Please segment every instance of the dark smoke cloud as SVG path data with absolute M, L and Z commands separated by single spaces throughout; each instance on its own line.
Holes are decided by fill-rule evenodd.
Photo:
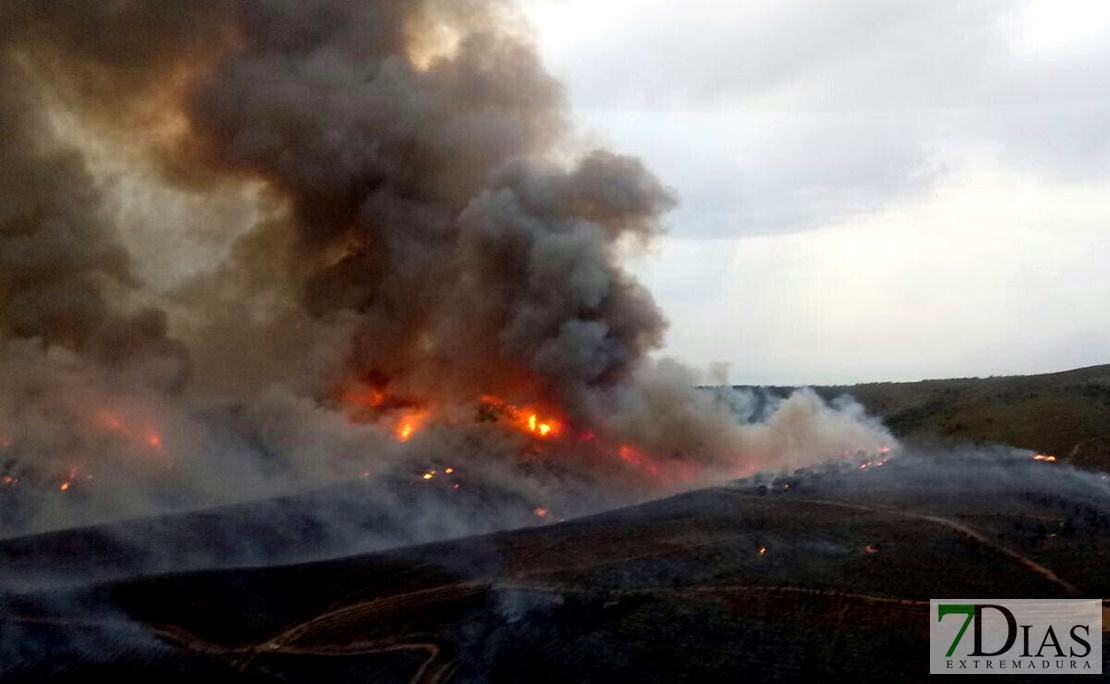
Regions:
M 126 255 L 111 227 L 99 214 L 100 197 L 78 154 L 52 147 L 40 110 L 42 94 L 33 87 L 33 75 L 11 54 L 4 54 L 0 66 L 0 164 L 5 171 L 0 177 L 0 335 L 20 337 L 37 336 L 49 341 L 79 347 L 109 314 L 99 290 L 100 281 L 111 278 L 123 282 L 130 282 Z
M 652 235 L 659 214 L 674 204 L 670 195 L 638 161 L 597 150 L 568 166 L 546 162 L 564 130 L 563 93 L 510 23 L 508 8 L 492 3 L 358 3 L 190 2 L 167 9 L 140 3 L 65 3 L 33 6 L 17 44 L 54 80 L 61 98 L 92 117 L 139 122 L 152 101 L 167 100 L 189 123 L 166 161 L 176 180 L 231 173 L 264 179 L 283 196 L 301 249 L 301 270 L 286 276 L 298 280 L 308 309 L 317 319 L 339 311 L 356 311 L 363 320 L 362 354 L 352 360 L 356 371 L 381 373 L 397 382 L 432 364 L 437 385 L 452 381 L 467 392 L 513 390 L 515 382 L 553 386 L 567 401 L 589 386 L 613 383 L 662 338 L 663 320 L 648 295 L 614 264 L 611 245 L 624 234 Z M 418 69 L 414 36 L 438 26 L 457 33 L 453 50 Z M 207 45 L 214 54 L 230 43 L 227 55 L 205 66 L 186 67 Z M 163 83 L 178 92 L 159 93 Z
M 33 529 L 272 495 L 290 486 L 408 469 L 464 453 L 483 478 L 525 500 L 559 500 L 559 488 L 586 476 L 642 484 L 613 450 L 620 443 L 639 449 L 627 462 L 650 460 L 665 489 L 759 466 L 807 463 L 847 449 L 876 448 L 890 437 L 856 410 L 827 406 L 810 393 L 787 399 L 767 421 L 744 425 L 728 403 L 695 390 L 696 377 L 676 365 L 649 361 L 667 326 L 651 295 L 620 266 L 617 256 L 627 243 L 649 242 L 677 198 L 637 160 L 602 150 L 572 150 L 562 87 L 544 70 L 515 9 L 507 2 L 222 0 L 71 2 L 10 2 L 0 7 L 0 157 L 6 172 L 0 180 L 0 329 L 4 337 L 0 465 L 29 484 L 68 492 L 79 476 L 98 471 L 86 495 L 28 502 L 23 524 Z M 203 199 L 237 186 L 259 188 L 251 225 L 223 225 L 233 245 L 151 309 L 131 264 L 104 197 L 124 190 L 94 172 L 88 139 L 156 174 L 151 181 Z M 474 425 L 475 401 L 484 394 L 539 408 L 597 440 L 549 448 L 567 454 L 562 466 L 536 467 L 537 448 L 525 435 Z M 440 418 L 406 445 L 394 440 L 391 410 L 432 411 Z M 352 387 L 388 393 L 389 401 L 351 423 L 345 400 Z M 154 208 L 146 222 L 168 220 Z M 186 349 L 197 352 L 196 377 Z M 525 454 L 526 475 L 512 459 Z

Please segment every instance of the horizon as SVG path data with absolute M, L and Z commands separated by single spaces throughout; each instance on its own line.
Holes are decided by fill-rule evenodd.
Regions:
M 757 383 L 749 382 L 738 382 L 732 379 L 726 384 L 699 383 L 699 387 L 708 388 L 726 387 L 739 388 L 788 388 L 797 389 L 811 387 L 846 387 L 864 385 L 887 384 L 908 384 L 924 382 L 966 380 L 982 380 L 1000 378 L 1035 377 L 1062 374 L 1110 366 L 1110 362 L 1070 368 L 1026 373 L 1004 373 L 985 375 L 968 375 L 941 377 L 929 377 L 898 379 L 884 379 L 836 382 L 802 383 L 761 382 Z
M 751 382 L 737 382 L 730 379 L 729 383 L 721 384 L 700 383 L 699 387 L 764 387 L 787 388 L 824 387 L 835 387 L 880 384 L 905 384 L 936 381 L 969 380 L 980 380 L 996 378 L 1035 377 L 1068 373 L 1110 366 L 1110 362 L 1061 369 L 1020 373 L 998 373 L 986 375 L 962 375 L 958 376 L 909 378 L 903 379 L 885 379 L 832 382 L 809 383 Z

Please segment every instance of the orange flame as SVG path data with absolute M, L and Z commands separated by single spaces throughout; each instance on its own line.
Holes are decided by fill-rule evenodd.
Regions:
M 1039 461 L 1050 462 L 1055 462 L 1058 460 L 1055 456 L 1044 454 L 1037 454 L 1033 456 L 1033 460 Z
M 563 426 L 559 420 L 549 416 L 544 416 L 537 410 L 531 407 L 519 407 L 508 403 L 496 397 L 484 394 L 480 399 L 484 409 L 495 418 L 504 417 L 512 424 L 523 431 L 543 439 L 556 437 L 562 432 Z
M 423 426 L 424 422 L 428 419 L 428 415 L 427 411 L 421 410 L 419 411 L 412 411 L 402 414 L 394 429 L 394 434 L 397 440 L 404 442 L 409 441 Z
M 541 420 L 537 414 L 533 413 L 529 415 L 527 423 L 529 431 L 541 437 L 553 436 L 558 434 L 560 427 L 559 423 L 551 419 L 545 419 Z
M 360 382 L 339 391 L 337 399 L 346 411 L 349 420 L 354 423 L 380 422 L 390 426 L 394 436 L 400 442 L 408 442 L 422 426 L 427 417 L 428 412 L 424 404 L 407 397 L 389 394 L 385 389 L 385 382 L 369 384 Z

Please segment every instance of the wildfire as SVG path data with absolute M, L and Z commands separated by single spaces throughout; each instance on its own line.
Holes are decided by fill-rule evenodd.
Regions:
M 641 452 L 634 447 L 627 445 L 622 445 L 618 451 L 620 458 L 634 465 L 638 466 L 642 464 L 643 460 L 643 456 Z
M 380 408 L 385 404 L 387 397 L 384 391 L 374 388 L 369 388 L 359 387 L 349 390 L 344 394 L 343 399 L 346 403 L 365 408 Z
M 408 421 L 403 421 L 397 430 L 397 438 L 403 442 L 408 441 L 412 436 L 415 430 L 414 425 Z
M 534 510 L 535 515 L 540 518 L 545 518 L 549 516 L 549 512 L 546 508 L 539 507 Z
M 161 454 L 164 450 L 163 438 L 160 432 L 151 428 L 145 430 L 135 429 L 116 414 L 105 411 L 100 416 L 101 422 L 109 431 L 118 433 L 129 439 L 143 444 Z
M 341 390 L 337 396 L 339 403 L 346 408 L 349 420 L 358 423 L 378 422 L 390 425 L 395 439 L 401 442 L 407 442 L 422 428 L 429 414 L 426 404 L 407 397 L 390 394 L 384 389 L 387 383 L 383 380 L 376 380 L 369 384 L 361 382 Z
M 871 467 L 877 467 L 885 465 L 889 461 L 889 457 L 883 457 L 877 460 L 869 460 L 865 461 L 859 465 L 859 470 L 866 470 Z M 880 453 L 884 453 L 881 450 Z
M 436 470 L 430 470 L 421 474 L 421 479 L 426 481 L 434 479 L 440 472 Z M 442 470 L 444 475 L 453 475 L 457 470 L 453 467 L 447 467 Z M 459 486 L 457 483 L 453 485 L 453 489 L 458 490 Z
M 541 422 L 535 413 L 529 415 L 527 423 L 530 431 L 542 437 L 546 437 L 556 429 L 557 424 L 549 421 L 545 422 Z
M 401 442 L 407 442 L 421 429 L 428 418 L 428 413 L 424 410 L 407 412 L 401 415 L 394 428 L 394 435 L 397 440 Z
M 450 421 L 448 417 L 439 417 L 425 402 L 388 393 L 385 380 L 377 380 L 370 384 L 361 382 L 341 390 L 337 396 L 338 401 L 347 409 L 349 419 L 355 422 L 381 422 L 392 426 L 393 435 L 399 442 L 407 442 L 431 420 L 442 419 Z M 564 431 L 564 423 L 558 418 L 532 406 L 517 406 L 495 396 L 484 395 L 479 398 L 478 422 L 496 422 L 510 426 L 539 439 L 550 439 L 560 436 Z M 592 433 L 583 439 L 593 438 Z
M 758 551 L 760 555 L 766 555 L 767 551 L 767 547 L 762 545 L 759 547 L 759 551 Z
M 1055 456 L 1044 454 L 1038 454 L 1040 453 L 1034 455 L 1033 460 L 1039 461 L 1050 462 L 1055 462 L 1058 460 Z
M 65 492 L 69 490 L 74 482 L 79 479 L 80 474 L 80 468 L 77 466 L 73 466 L 68 470 L 66 478 L 60 483 L 59 488 L 60 492 Z M 93 479 L 91 474 L 86 474 L 84 477 L 85 480 L 91 480 Z
M 521 430 L 543 439 L 555 437 L 562 433 L 563 426 L 560 421 L 552 417 L 543 415 L 536 409 L 529 407 L 519 407 L 508 403 L 496 397 L 485 395 L 480 398 L 481 406 L 480 418 L 497 420 L 502 417 L 507 418 L 508 422 Z

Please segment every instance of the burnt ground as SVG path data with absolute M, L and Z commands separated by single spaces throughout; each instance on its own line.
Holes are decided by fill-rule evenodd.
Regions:
M 901 681 L 926 679 L 929 598 L 1110 597 L 1110 498 L 1105 480 L 1055 464 L 973 458 L 954 468 L 947 459 L 906 458 L 864 468 L 850 467 L 765 476 L 569 522 L 311 564 L 161 575 L 88 587 L 8 596 L 0 612 L 0 680 L 84 682 L 94 675 L 128 681 L 297 682 L 650 681 Z M 1110 650 L 1104 631 L 1104 659 Z

